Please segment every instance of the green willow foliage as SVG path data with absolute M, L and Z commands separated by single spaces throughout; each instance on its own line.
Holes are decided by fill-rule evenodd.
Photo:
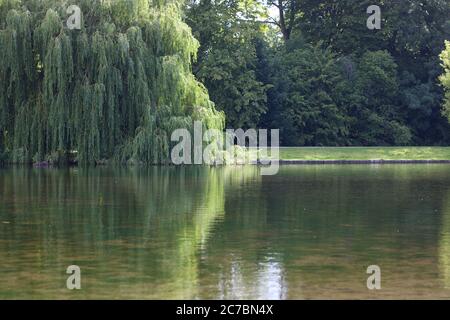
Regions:
M 450 121 L 450 41 L 446 41 L 445 43 L 446 49 L 441 53 L 440 58 L 442 62 L 442 66 L 444 69 L 444 74 L 441 75 L 439 79 L 441 83 L 445 90 L 445 99 L 443 109 L 443 113 Z
M 79 163 L 92 163 L 100 160 L 113 158 L 120 162 L 131 161 L 150 163 L 168 162 L 170 151 L 170 133 L 177 128 L 192 128 L 193 120 L 203 121 L 205 127 L 222 129 L 224 125 L 224 114 L 216 110 L 208 95 L 207 90 L 192 75 L 191 64 L 196 57 L 199 44 L 181 18 L 182 0 L 87 0 L 69 1 L 35 0 L 0 0 L 0 107 L 0 147 L 11 151 L 15 162 L 42 161 L 50 154 L 77 151 Z M 70 30 L 65 26 L 69 16 L 66 12 L 68 5 L 78 5 L 83 13 L 81 30 Z

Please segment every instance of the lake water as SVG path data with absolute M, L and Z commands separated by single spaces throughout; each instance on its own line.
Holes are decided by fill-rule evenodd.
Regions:
M 63 299 L 119 298 L 132 299 L 248 299 L 307 299 L 450 298 L 450 165 L 355 165 L 282 166 L 277 176 L 261 176 L 257 166 L 220 168 L 192 167 L 30 169 L 18 168 L 0 169 L 0 298 Z M 81 290 L 67 290 L 66 285 L 66 267 L 77 264 L 81 269 Z M 381 290 L 367 290 L 368 265 L 378 265 L 381 269 Z

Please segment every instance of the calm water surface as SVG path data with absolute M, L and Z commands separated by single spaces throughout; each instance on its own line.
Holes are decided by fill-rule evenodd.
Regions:
M 282 166 L 277 176 L 261 176 L 256 166 L 234 168 L 174 167 L 166 168 L 28 169 L 20 168 L 0 169 L 0 298 L 63 299 L 117 298 L 136 299 L 238 299 L 242 298 L 267 299 L 450 298 L 450 166 L 443 165 L 322 166 Z M 82 275 L 82 290 L 66 290 L 66 267 L 74 264 L 80 266 Z M 368 291 L 366 268 L 373 264 L 380 265 L 382 274 L 382 290 Z

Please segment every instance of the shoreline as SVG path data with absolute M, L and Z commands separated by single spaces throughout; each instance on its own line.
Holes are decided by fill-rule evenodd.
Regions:
M 380 159 L 368 160 L 303 160 L 297 159 L 287 160 L 281 159 L 277 162 L 281 165 L 306 165 L 310 164 L 312 165 L 325 164 L 323 165 L 332 164 L 343 164 L 341 165 L 350 164 L 450 164 L 450 160 L 389 160 Z
M 401 159 L 395 160 L 391 159 L 355 160 L 312 160 L 290 159 L 285 159 L 273 160 L 265 159 L 243 164 L 244 163 L 239 163 L 227 165 L 222 164 L 220 165 L 209 165 L 212 166 L 234 166 L 251 165 L 266 166 L 270 164 L 287 165 L 368 165 L 399 164 L 450 164 L 450 160 L 435 160 L 431 159 L 429 160 L 419 159 L 415 160 L 409 159 Z M 73 164 L 67 164 L 59 165 L 46 163 L 44 166 L 42 163 L 31 163 L 27 164 L 21 163 L 6 163 L 0 164 L 0 168 L 12 167 L 17 166 L 22 166 L 37 169 L 65 168 L 74 167 L 80 167 L 80 165 L 72 163 Z M 178 166 L 171 164 L 131 164 L 96 163 L 96 164 L 87 165 L 87 167 L 105 167 L 112 166 L 127 167 L 146 166 L 150 167 L 157 166 Z M 199 166 L 197 165 L 181 165 L 184 166 Z

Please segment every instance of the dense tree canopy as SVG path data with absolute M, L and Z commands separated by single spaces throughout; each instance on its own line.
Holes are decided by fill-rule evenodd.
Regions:
M 263 114 L 267 112 L 267 100 L 266 91 L 270 87 L 258 78 L 258 67 L 257 44 L 264 35 L 262 25 L 257 21 L 258 17 L 265 15 L 265 9 L 258 2 L 250 0 L 221 0 L 217 1 L 205 0 L 194 0 L 189 2 L 186 10 L 187 22 L 192 27 L 194 35 L 199 39 L 201 44 L 198 56 L 198 61 L 194 67 L 194 73 L 198 78 L 208 89 L 211 98 L 216 104 L 219 109 L 225 112 L 227 125 L 232 128 L 253 128 L 257 127 Z
M 445 39 L 450 39 L 450 3 L 445 0 L 372 1 L 334 0 L 260 0 L 261 4 L 270 10 L 271 16 L 265 11 L 253 10 L 251 15 L 247 14 L 249 8 L 255 8 L 254 2 L 249 2 L 254 6 L 247 6 L 247 1 L 231 1 L 197 0 L 194 11 L 188 11 L 188 21 L 205 45 L 203 52 L 209 61 L 199 65 L 199 73 L 208 75 L 202 79 L 214 98 L 230 118 L 227 124 L 237 126 L 242 124 L 241 120 L 252 114 L 255 121 L 260 108 L 251 104 L 243 104 L 229 92 L 233 85 L 247 93 L 259 91 L 248 88 L 252 82 L 246 77 L 249 64 L 243 63 L 245 54 L 256 52 L 257 61 L 250 64 L 256 75 L 256 79 L 266 87 L 266 111 L 260 115 L 258 126 L 280 128 L 283 145 L 424 145 L 445 144 L 450 141 L 450 126 L 442 114 L 443 91 L 437 79 L 442 72 L 439 55 L 443 48 Z M 371 30 L 367 29 L 367 7 L 375 4 L 381 7 L 381 30 Z M 221 55 L 214 54 L 224 48 L 228 38 L 236 39 L 236 30 L 240 30 L 239 36 L 249 29 L 253 30 L 252 36 L 259 39 L 255 46 L 252 37 L 239 37 L 239 46 Z M 225 61 L 230 61 L 237 67 L 232 75 Z M 200 27 L 197 22 L 201 14 L 204 22 Z M 223 32 L 230 26 L 236 26 L 227 33 Z M 209 15 L 210 10 L 221 13 L 216 15 Z M 225 81 L 219 74 L 228 74 Z M 233 12 L 233 16 L 227 16 L 225 12 Z M 208 3 L 207 11 L 202 5 Z M 239 108 L 237 115 L 233 107 Z M 247 79 L 244 85 L 240 79 Z
M 275 94 L 273 103 L 278 105 L 273 110 L 274 126 L 282 128 L 283 143 L 289 145 L 306 145 L 310 146 L 337 145 L 345 143 L 349 125 L 344 106 L 337 95 L 335 88 L 343 84 L 344 80 L 336 63 L 335 56 L 330 50 L 322 49 L 318 46 L 303 44 L 299 46 L 292 39 L 288 46 L 281 51 L 275 62 L 277 71 L 273 78 L 275 85 L 274 90 Z
M 347 55 L 354 54 L 360 55 L 369 50 L 385 50 L 390 53 L 398 67 L 397 81 L 399 82 L 399 94 L 400 99 L 396 104 L 397 108 L 402 109 L 403 119 L 412 133 L 412 143 L 419 144 L 431 144 L 448 139 L 448 127 L 441 115 L 440 111 L 442 99 L 442 91 L 437 84 L 437 78 L 440 72 L 438 56 L 443 46 L 444 40 L 450 38 L 450 5 L 448 1 L 433 0 L 429 1 L 396 1 L 380 3 L 382 11 L 382 29 L 375 32 L 366 32 L 362 23 L 349 25 L 340 36 L 331 37 L 337 39 L 333 45 L 340 52 Z M 358 13 L 363 10 L 367 3 L 357 2 L 362 6 L 347 10 L 347 16 L 352 17 L 351 21 L 358 21 Z M 348 32 L 354 28 L 360 30 L 357 37 L 349 38 L 355 32 Z M 338 2 L 342 5 L 351 1 Z
M 15 161 L 42 160 L 51 153 L 77 150 L 79 161 L 87 163 L 114 157 L 122 161 L 164 162 L 168 159 L 170 135 L 175 128 L 190 128 L 193 120 L 202 120 L 207 127 L 223 128 L 223 115 L 215 110 L 206 90 L 191 74 L 191 62 L 196 55 L 199 44 L 181 18 L 182 1 L 130 0 L 103 1 L 82 0 L 69 2 L 79 6 L 83 15 L 81 30 L 71 30 L 66 27 L 68 2 L 45 0 L 2 0 L 0 4 L 0 54 L 4 60 L 0 64 L 0 135 L 3 148 L 12 152 Z

